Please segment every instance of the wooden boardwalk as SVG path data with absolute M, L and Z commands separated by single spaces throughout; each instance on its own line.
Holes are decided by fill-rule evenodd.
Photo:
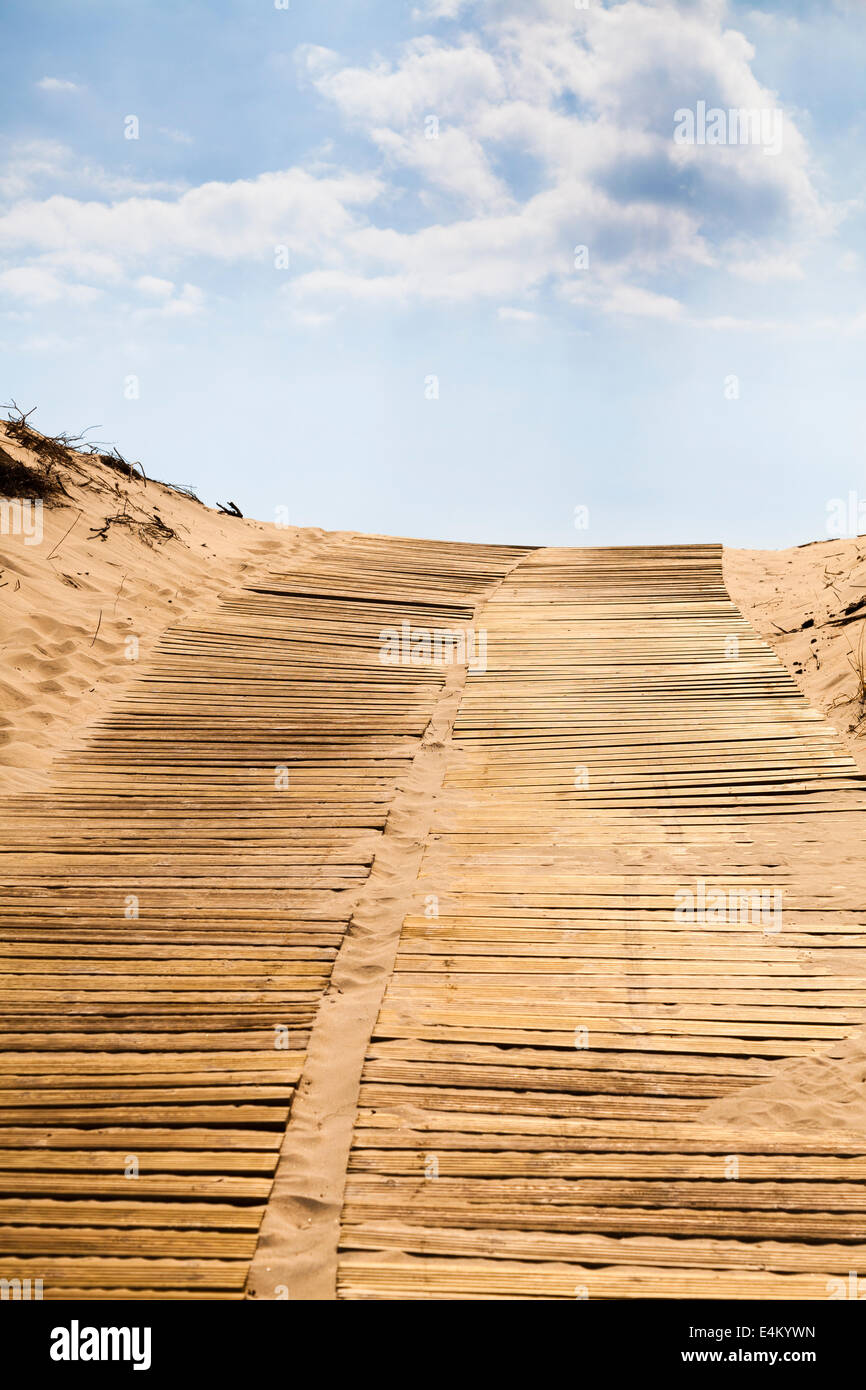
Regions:
M 770 1077 L 781 1060 L 814 1056 L 857 1029 L 866 1017 L 864 863 L 838 861 L 838 817 L 854 817 L 861 845 L 866 837 L 864 781 L 772 653 L 743 621 L 723 588 L 719 548 L 706 547 L 537 552 L 520 563 L 479 617 L 489 634 L 488 672 L 469 680 L 456 724 L 446 780 L 387 994 L 368 1050 L 343 1208 L 339 1291 L 343 1298 L 829 1297 L 829 1280 L 866 1268 L 866 1137 L 744 1129 L 701 1120 L 708 1104 Z
M 415 626 L 448 628 L 470 622 L 476 601 L 522 553 L 500 548 L 338 537 L 291 573 L 265 573 L 207 617 L 168 631 L 154 664 L 80 752 L 61 760 L 50 793 L 9 797 L 0 808 L 0 1000 L 0 1279 L 43 1279 L 44 1298 L 241 1298 L 313 1018 L 385 822 L 395 785 L 413 758 L 443 680 L 441 669 L 382 665 L 380 630 L 409 618 Z
M 469 675 L 397 960 L 367 1052 L 343 1206 L 339 1293 L 342 1298 L 827 1297 L 827 1279 L 866 1268 L 866 1139 L 728 1128 L 701 1118 L 709 1103 L 769 1078 L 782 1060 L 818 1055 L 866 1019 L 864 864 L 833 858 L 838 817 L 866 832 L 865 784 L 835 738 L 725 594 L 718 547 L 537 551 L 335 536 L 286 573 L 272 568 L 210 613 L 168 631 L 155 661 L 84 746 L 59 762 L 50 791 L 3 802 L 0 907 L 0 1278 L 43 1278 L 45 1298 L 241 1298 L 312 1025 L 400 783 L 413 761 L 444 681 L 441 667 L 381 664 L 382 628 L 486 629 L 488 670 Z

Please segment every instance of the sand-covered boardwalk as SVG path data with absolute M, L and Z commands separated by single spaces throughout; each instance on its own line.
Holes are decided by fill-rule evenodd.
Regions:
M 804 1087 L 801 1060 L 826 1051 L 862 1024 L 866 1002 L 863 970 L 866 801 L 857 771 L 772 653 L 745 624 L 724 590 L 716 547 L 538 552 L 524 559 L 483 610 L 491 658 L 486 676 L 470 678 L 456 721 L 445 779 L 391 980 L 367 1055 L 342 1219 L 340 1292 L 348 1297 L 621 1297 L 626 1296 L 827 1297 L 866 1254 L 866 1147 L 861 1112 L 846 1118 L 844 1060 Z M 424 910 L 435 894 L 438 919 Z
M 43 1279 L 44 1298 L 241 1296 L 314 1017 L 385 826 L 396 784 L 410 769 L 443 685 L 442 666 L 387 666 L 380 661 L 382 626 L 452 627 L 472 620 L 476 592 L 485 592 L 522 552 L 333 536 L 301 547 L 286 542 L 285 566 L 263 565 L 238 589 L 166 633 L 155 658 L 79 750 L 57 761 L 49 789 L 6 797 L 0 807 L 0 1006 L 0 1278 Z M 359 1071 L 367 1036 L 357 1043 Z
M 57 761 L 48 788 L 6 797 L 2 805 L 0 1140 L 0 1276 L 44 1279 L 44 1297 L 625 1297 L 823 1297 L 866 1262 L 866 1130 L 844 1111 L 848 1040 L 866 1020 L 866 791 L 853 761 L 725 592 L 718 546 L 540 551 L 335 535 L 267 564 L 165 634 L 156 656 L 80 749 Z M 423 633 L 474 633 L 473 668 L 429 663 Z M 383 632 L 407 625 L 411 644 L 383 663 Z

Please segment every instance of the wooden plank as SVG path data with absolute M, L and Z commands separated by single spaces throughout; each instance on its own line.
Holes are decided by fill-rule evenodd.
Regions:
M 772 1077 L 779 1065 L 817 1057 L 863 1025 L 864 871 L 859 855 L 828 853 L 840 818 L 866 832 L 864 778 L 767 646 L 750 630 L 725 593 L 717 547 L 538 550 L 514 570 L 478 616 L 488 636 L 488 670 L 466 683 L 445 779 L 389 986 L 367 1051 L 342 1216 L 339 1295 L 346 1298 L 821 1297 L 851 1268 L 855 1243 L 866 1238 L 866 1141 L 856 1129 L 791 1132 L 769 1114 L 763 1128 L 702 1123 L 702 1107 Z M 733 660 L 725 650 L 732 633 L 740 646 Z
M 525 552 L 516 549 L 380 538 L 324 537 L 301 558 L 252 559 L 245 587 L 163 635 L 154 660 L 80 745 L 59 756 L 49 788 L 0 800 L 0 1277 L 42 1277 L 47 1298 L 239 1298 L 242 1291 L 315 1014 L 351 917 L 354 896 L 369 874 L 398 781 L 411 763 L 444 681 L 444 669 L 381 662 L 382 626 L 466 627 L 481 595 Z M 133 1155 L 139 1176 L 124 1176 Z

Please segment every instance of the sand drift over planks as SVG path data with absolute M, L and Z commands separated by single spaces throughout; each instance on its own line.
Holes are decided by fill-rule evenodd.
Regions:
M 339 1291 L 343 1298 L 824 1297 L 866 1254 L 866 1144 L 861 1131 L 792 1129 L 777 1071 L 827 1052 L 862 1024 L 866 1010 L 863 838 L 866 825 L 864 782 L 834 734 L 728 599 L 717 547 L 535 552 L 513 571 L 481 614 L 489 632 L 489 671 L 468 681 L 411 909 L 366 1059 L 343 1207 Z M 700 892 L 784 905 L 757 923 L 728 914 L 700 917 Z M 736 1114 L 753 1089 L 764 1094 L 752 1125 L 737 1126 Z M 685 890 L 693 894 L 693 920 L 679 916 Z
M 56 761 L 48 790 L 9 797 L 2 804 L 0 1136 L 0 1276 L 43 1279 L 45 1297 L 241 1297 L 314 1018 L 385 825 L 397 783 L 410 767 L 447 676 L 442 669 L 382 665 L 380 629 L 412 613 L 414 622 L 433 626 L 470 620 L 473 588 L 487 589 L 516 557 L 508 550 L 332 536 L 310 557 L 260 569 L 244 587 L 167 632 L 148 667 L 79 749 Z M 357 1045 L 360 1062 L 370 1028 Z
M 101 464 L 46 513 L 47 546 L 3 537 L 6 719 L 0 929 L 3 1050 L 0 1054 L 0 1278 L 43 1278 L 46 1298 L 322 1297 L 367 1298 L 827 1297 L 865 1253 L 863 781 L 834 731 L 794 684 L 836 717 L 856 754 L 860 711 L 841 645 L 860 630 L 818 607 L 820 663 L 833 644 L 839 675 L 823 686 L 804 670 L 814 566 L 853 562 L 839 612 L 856 602 L 858 556 L 804 548 L 790 614 L 773 607 L 779 557 L 745 556 L 737 596 L 767 638 L 786 625 L 788 673 L 728 597 L 717 546 L 535 551 L 270 528 L 216 514 L 158 484 L 123 479 L 143 529 L 104 526 L 113 477 Z M 407 624 L 427 630 L 484 628 L 486 670 L 381 663 L 381 630 Z M 128 630 L 142 634 L 141 661 L 121 657 Z M 739 901 L 765 903 L 765 921 L 737 917 Z M 695 917 L 677 914 L 691 892 Z M 705 915 L 719 893 L 726 912 Z

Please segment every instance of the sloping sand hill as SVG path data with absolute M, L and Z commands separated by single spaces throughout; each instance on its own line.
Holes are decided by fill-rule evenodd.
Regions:
M 284 528 L 220 513 L 171 486 L 147 477 L 139 464 L 123 467 L 118 458 L 57 444 L 34 428 L 0 421 L 0 450 L 42 480 L 46 473 L 60 485 L 43 501 L 44 540 L 37 545 L 8 525 L 0 534 L 0 789 L 34 784 L 53 757 L 127 685 L 137 670 L 126 638 L 138 637 L 138 662 L 146 661 L 155 637 L 195 605 L 228 588 L 262 555 L 306 551 L 326 534 L 314 528 Z M 831 719 L 842 741 L 866 769 L 866 537 L 818 542 L 786 550 L 724 550 L 724 575 L 731 597 L 751 624 L 775 650 L 809 700 Z M 0 453 L 0 497 L 6 493 Z
M 866 769 L 866 537 L 829 540 L 780 551 L 727 550 L 724 571 L 728 591 L 745 616 L 775 650 L 811 703 L 824 712 L 862 771 Z M 791 1061 L 780 1066 L 772 1080 L 708 1108 L 707 1119 L 729 1122 L 733 1130 L 761 1129 L 769 1123 L 816 1135 L 837 1136 L 866 1133 L 866 1032 L 860 1031 L 815 1059 Z M 840 827 L 841 840 L 828 837 L 827 854 L 829 865 L 848 854 L 844 827 Z
M 780 551 L 726 550 L 723 571 L 729 592 L 743 614 L 780 657 L 810 702 L 826 714 L 861 767 L 866 768 L 866 543 L 866 536 L 849 539 L 829 540 Z
M 39 785 L 54 756 L 66 750 L 147 664 L 155 639 L 170 625 L 220 591 L 232 588 L 254 560 L 273 550 L 288 554 L 314 543 L 320 532 L 276 527 L 219 513 L 174 488 L 145 477 L 139 466 L 127 466 L 105 454 L 88 455 L 47 438 L 31 427 L 0 422 L 0 496 L 16 498 L 0 531 L 0 790 Z M 41 503 L 41 540 L 24 533 L 35 520 L 29 502 Z M 12 489 L 7 481 L 14 462 L 23 471 L 13 474 Z
M 43 500 L 42 512 L 3 510 L 0 617 L 2 719 L 0 833 L 0 1276 L 45 1278 L 47 1297 L 706 1297 L 820 1298 L 866 1260 L 861 1183 L 866 1172 L 864 784 L 840 739 L 864 765 L 859 655 L 864 569 L 858 540 L 763 553 L 694 546 L 595 550 L 478 546 L 282 529 L 219 514 L 111 456 L 87 457 L 16 422 L 0 429 L 11 499 Z M 382 662 L 382 630 L 484 631 L 484 663 Z

